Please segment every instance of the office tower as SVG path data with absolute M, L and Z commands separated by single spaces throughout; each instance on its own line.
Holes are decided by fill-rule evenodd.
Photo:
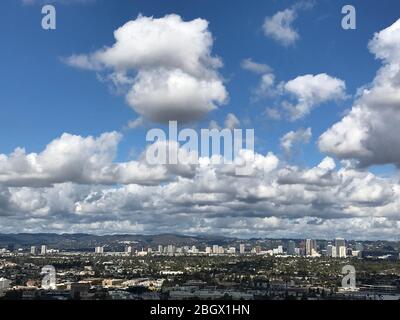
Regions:
M 335 241 L 336 252 L 336 256 L 340 258 L 345 258 L 346 256 L 346 247 L 345 240 L 342 238 L 336 238 Z
M 31 246 L 30 252 L 32 255 L 36 255 L 37 251 L 37 250 L 36 246 Z
M 163 246 L 162 245 L 158 245 L 158 251 L 159 253 L 163 253 Z
M 283 246 L 281 245 L 279 245 L 277 249 L 277 253 L 279 254 L 283 254 Z
M 330 243 L 328 246 L 327 244 L 326 251 L 326 256 L 331 257 L 332 257 L 333 253 L 333 247 Z
M 4 291 L 8 290 L 10 286 L 11 282 L 11 281 L 5 278 L 0 278 L 0 295 L 2 295 Z
M 295 255 L 295 242 L 291 240 L 288 243 L 288 247 L 287 251 L 288 255 Z
M 310 239 L 306 239 L 306 246 L 305 255 L 307 256 L 311 256 L 317 252 L 317 247 L 316 240 Z
M 254 249 L 256 254 L 259 254 L 261 251 L 261 246 L 256 246 Z
M 148 247 L 147 251 L 148 253 L 152 253 L 152 248 L 150 247 Z
M 225 253 L 225 249 L 221 246 L 219 246 L 218 249 L 218 253 L 220 254 L 224 254 Z
M 103 254 L 104 252 L 104 247 L 100 246 L 96 246 L 98 247 L 95 247 L 95 253 L 98 254 Z
M 211 254 L 212 252 L 212 248 L 210 247 L 206 247 L 205 251 L 207 254 Z
M 199 251 L 196 246 L 193 245 L 191 249 L 191 252 L 195 254 L 197 254 Z
M 231 247 L 228 249 L 228 253 L 231 254 L 235 254 L 236 252 L 236 248 L 235 247 Z
M 168 245 L 167 250 L 168 254 L 174 254 L 176 250 L 175 246 L 173 245 Z
M 240 252 L 240 254 L 245 254 L 245 244 L 240 244 L 239 248 Z
M 47 252 L 47 246 L 46 245 L 42 245 L 41 248 L 41 255 L 45 255 Z
M 130 254 L 132 254 L 132 246 L 126 246 L 125 249 L 125 253 Z
M 217 245 L 213 245 L 213 252 L 214 254 L 218 254 L 219 252 L 219 246 Z

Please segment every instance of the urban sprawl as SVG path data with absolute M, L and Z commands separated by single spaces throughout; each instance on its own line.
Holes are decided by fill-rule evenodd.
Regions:
M 79 299 L 84 300 L 122 299 L 143 300 L 220 299 L 244 300 L 261 299 L 333 300 L 338 299 L 377 300 L 400 300 L 400 278 L 399 243 L 388 244 L 383 242 L 356 242 L 338 238 L 331 241 L 309 239 L 303 240 L 229 240 L 222 244 L 180 245 L 169 243 L 147 246 L 135 241 L 118 241 L 116 246 L 100 244 L 88 249 L 69 249 L 46 245 L 19 246 L 0 249 L 0 299 L 53 300 Z M 354 267 L 354 286 L 343 285 L 343 279 L 347 274 L 342 271 L 345 266 Z

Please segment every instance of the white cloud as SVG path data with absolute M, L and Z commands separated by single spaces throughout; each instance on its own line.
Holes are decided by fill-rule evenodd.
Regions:
M 201 118 L 227 100 L 227 93 L 217 69 L 222 66 L 221 60 L 217 57 L 212 56 L 213 39 L 208 27 L 208 22 L 203 19 L 197 19 L 190 21 L 183 21 L 179 15 L 171 14 L 161 18 L 139 16 L 134 20 L 128 22 L 114 32 L 115 42 L 112 47 L 106 47 L 88 55 L 82 54 L 71 56 L 65 60 L 69 65 L 90 70 L 111 70 L 110 77 L 116 85 L 128 85 L 133 83 L 127 95 L 127 100 L 130 106 L 143 117 L 152 121 L 163 122 L 170 120 L 193 121 Z M 136 76 L 131 79 L 130 72 L 135 72 Z
M 240 126 L 240 122 L 238 118 L 232 113 L 228 113 L 224 122 L 225 128 L 232 130 L 239 127 Z
M 300 143 L 309 143 L 310 140 L 312 136 L 312 132 L 310 127 L 306 129 L 300 129 L 296 131 L 291 131 L 282 136 L 280 140 L 281 147 L 283 148 L 286 153 L 290 153 L 294 145 Z
M 383 65 L 378 71 L 376 76 L 370 85 L 360 89 L 351 111 L 324 133 L 319 140 L 319 147 L 321 151 L 335 155 L 343 159 L 355 159 L 359 161 L 359 165 L 366 166 L 377 164 L 394 164 L 400 167 L 400 141 L 399 137 L 400 109 L 400 66 L 398 62 L 400 58 L 400 19 L 392 25 L 376 34 L 369 44 L 369 49 L 379 59 L 383 60 Z
M 18 148 L 10 155 L 0 154 L 0 183 L 10 186 L 25 186 L 36 187 L 47 186 L 59 183 L 72 182 L 80 184 L 113 184 L 118 183 L 127 184 L 131 183 L 146 184 L 155 184 L 168 179 L 169 175 L 168 168 L 164 166 L 148 166 L 145 161 L 133 161 L 122 163 L 113 163 L 121 136 L 117 132 L 103 133 L 100 137 L 83 137 L 69 134 L 65 134 L 49 143 L 41 153 L 26 153 L 24 149 Z
M 258 86 L 255 90 L 254 92 L 256 97 L 259 98 L 271 97 L 275 96 L 278 92 L 275 86 L 275 78 L 274 74 L 270 73 L 269 73 L 262 75 L 260 82 Z
M 215 102 L 224 102 L 226 98 L 226 92 L 224 87 L 220 81 L 216 79 L 199 79 L 178 69 L 172 71 L 163 69 L 142 71 L 137 75 L 136 80 L 131 90 L 127 96 L 128 104 L 134 108 L 137 112 L 147 119 L 157 122 L 164 122 L 170 120 L 182 121 L 185 122 L 200 119 L 207 113 L 216 108 Z
M 337 169 L 333 159 L 326 158 L 313 168 L 301 168 L 280 163 L 276 156 L 271 153 L 265 155 L 255 154 L 252 176 L 236 177 L 228 167 L 216 165 L 204 158 L 189 177 L 181 176 L 158 185 L 145 185 L 131 184 L 115 186 L 89 185 L 66 182 L 40 188 L 32 188 L 27 181 L 24 187 L 7 187 L 0 184 L 0 211 L 3 232 L 38 232 L 42 231 L 99 232 L 105 233 L 138 231 L 148 233 L 171 232 L 228 234 L 237 236 L 274 235 L 278 237 L 295 236 L 332 237 L 336 232 L 354 238 L 396 238 L 400 224 L 400 186 L 396 179 L 380 178 L 371 173 L 342 167 Z
M 346 98 L 346 86 L 344 81 L 323 73 L 321 74 L 313 75 L 309 74 L 297 77 L 296 78 L 285 83 L 283 87 L 286 92 L 291 95 L 297 100 L 295 105 L 288 103 L 285 104 L 285 108 L 289 111 L 291 120 L 296 120 L 302 118 L 311 112 L 312 109 L 321 104 L 330 101 L 341 100 Z
M 265 113 L 267 116 L 268 117 L 274 120 L 280 120 L 281 118 L 281 113 L 275 108 L 266 108 Z
M 343 100 L 347 98 L 346 93 L 346 85 L 344 81 L 324 73 L 314 75 L 310 74 L 302 75 L 286 82 L 277 83 L 274 74 L 269 73 L 262 75 L 259 85 L 254 91 L 256 98 L 271 98 L 275 99 L 275 103 L 281 104 L 283 111 L 276 108 L 266 108 L 267 115 L 273 119 L 278 120 L 283 114 L 287 114 L 288 118 L 293 121 L 303 118 L 310 113 L 313 109 L 326 102 Z
M 292 9 L 287 9 L 278 12 L 271 17 L 267 17 L 264 22 L 263 27 L 264 32 L 266 36 L 272 38 L 280 43 L 285 46 L 293 45 L 299 38 L 298 32 L 294 29 L 292 25 L 297 16 L 296 10 Z
M 125 128 L 128 129 L 135 129 L 140 127 L 143 126 L 144 122 L 143 118 L 141 117 L 139 117 L 133 120 L 128 121 L 128 123 Z
M 263 74 L 270 73 L 272 72 L 272 68 L 266 64 L 259 63 L 255 62 L 250 58 L 249 58 L 242 60 L 241 66 L 243 69 L 257 74 Z

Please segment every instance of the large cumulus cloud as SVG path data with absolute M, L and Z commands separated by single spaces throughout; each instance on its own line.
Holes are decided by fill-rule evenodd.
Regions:
M 121 181 L 119 175 L 108 175 L 109 167 L 126 165 L 112 162 L 113 156 L 107 150 L 116 148 L 117 134 L 109 133 L 96 138 L 87 138 L 65 135 L 49 144 L 45 151 L 38 154 L 26 154 L 17 161 L 11 157 L 6 157 L 7 171 L 1 172 L 3 181 L 0 185 L 0 210 L 3 232 L 61 231 L 106 233 L 115 232 L 138 232 L 147 233 L 170 232 L 208 233 L 243 236 L 301 236 L 306 233 L 311 236 L 322 237 L 341 235 L 362 238 L 372 237 L 393 238 L 397 235 L 400 218 L 400 186 L 396 178 L 383 178 L 366 171 L 357 169 L 345 164 L 338 166 L 332 158 L 327 157 L 314 167 L 306 168 L 285 164 L 272 153 L 251 155 L 254 159 L 248 176 L 235 176 L 235 164 L 223 165 L 213 158 L 200 158 L 196 165 L 158 166 L 165 171 L 163 183 L 143 183 L 143 179 L 136 178 L 129 181 Z M 6 172 L 11 178 L 22 172 L 28 174 L 31 170 L 29 179 L 13 181 L 4 179 Z M 60 145 L 64 137 L 75 140 L 76 153 L 70 142 L 67 154 Z M 59 164 L 48 162 L 52 159 L 58 160 L 57 155 L 46 150 L 63 153 L 63 160 Z M 84 144 L 86 150 L 81 159 L 75 159 L 82 151 L 78 148 L 78 144 Z M 81 170 L 70 172 L 68 161 Z M 241 150 L 239 157 L 248 157 L 249 150 Z M 92 166 L 93 159 L 97 159 L 95 171 Z M 46 154 L 53 155 L 45 160 Z M 135 162 L 143 163 L 140 158 Z M 64 178 L 59 180 L 63 172 Z M 46 169 L 47 164 L 52 170 Z M 141 170 L 148 171 L 147 167 Z
M 350 112 L 340 121 L 327 130 L 319 139 L 319 148 L 323 151 L 337 156 L 344 159 L 358 159 L 360 167 L 378 164 L 394 164 L 400 167 L 400 132 L 399 128 L 400 118 L 400 19 L 391 26 L 375 34 L 369 44 L 369 48 L 376 58 L 381 60 L 383 64 L 377 73 L 372 83 L 360 89 L 359 94 Z
M 228 95 L 218 70 L 222 65 L 221 59 L 212 55 L 213 39 L 206 20 L 200 18 L 190 21 L 184 21 L 176 13 L 159 18 L 139 16 L 134 20 L 128 22 L 114 32 L 115 42 L 113 46 L 101 49 L 91 54 L 83 54 L 73 55 L 67 58 L 66 62 L 73 66 L 96 71 L 109 70 L 108 78 L 116 85 L 129 87 L 126 97 L 127 102 L 135 111 L 148 120 L 159 122 L 165 122 L 170 120 L 185 121 L 193 121 L 201 118 L 227 100 Z

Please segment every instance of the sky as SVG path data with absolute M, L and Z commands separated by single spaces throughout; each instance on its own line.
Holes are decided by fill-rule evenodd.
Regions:
M 400 119 L 400 5 L 399 1 L 351 0 L 356 12 L 356 30 L 342 29 L 342 7 L 350 1 L 274 0 L 264 1 L 124 0 L 6 0 L 0 2 L 0 33 L 3 45 L 0 51 L 0 220 L 0 232 L 81 232 L 101 234 L 120 233 L 156 234 L 161 233 L 206 234 L 243 237 L 383 239 L 399 240 L 400 214 L 400 188 L 398 170 L 400 163 L 399 123 Z M 255 151 L 243 150 L 239 157 L 252 156 L 251 174 L 245 177 L 235 174 L 235 165 L 217 165 L 204 158 L 198 164 L 152 165 L 146 162 L 145 153 L 152 144 L 145 140 L 147 132 L 153 128 L 167 129 L 167 122 L 176 119 L 180 129 L 255 129 Z M 50 2 L 56 10 L 56 30 L 42 29 L 42 7 Z M 187 151 L 172 142 L 157 141 L 153 145 L 166 143 L 169 148 L 178 148 L 185 156 Z

